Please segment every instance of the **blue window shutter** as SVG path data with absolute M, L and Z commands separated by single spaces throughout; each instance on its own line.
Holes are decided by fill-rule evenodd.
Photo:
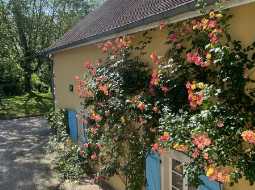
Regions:
M 76 112 L 74 111 L 68 111 L 68 121 L 70 133 L 71 139 L 74 141 L 72 142 L 77 142 L 78 140 L 78 134 L 77 123 Z
M 204 184 L 199 186 L 198 189 L 199 190 L 221 190 L 221 186 L 219 182 L 218 184 L 218 182 L 209 180 L 207 176 L 202 175 L 198 178 L 200 178 Z
M 161 184 L 160 167 L 160 158 L 158 154 L 153 153 L 149 153 L 146 159 L 146 182 L 147 180 L 146 190 L 160 190 L 161 188 Z

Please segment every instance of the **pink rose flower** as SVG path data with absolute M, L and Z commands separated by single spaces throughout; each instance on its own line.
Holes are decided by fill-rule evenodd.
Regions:
M 161 21 L 159 26 L 160 30 L 163 30 L 167 25 L 165 21 Z
M 90 147 L 89 146 L 88 142 L 87 144 L 86 142 L 83 146 L 86 148 Z
M 137 106 L 137 107 L 140 111 L 144 111 L 145 109 L 145 104 L 142 102 L 140 102 Z
M 224 127 L 224 122 L 222 121 L 218 121 L 217 123 L 217 127 L 221 128 Z
M 245 67 L 244 65 L 244 69 L 243 74 L 244 79 L 248 79 L 249 77 L 249 70 L 246 65 Z
M 209 160 L 209 154 L 208 153 L 204 153 L 203 157 L 204 157 L 205 160 Z
M 166 86 L 162 86 L 161 89 L 165 95 L 166 94 L 169 92 L 169 88 Z
M 211 140 L 208 136 L 208 134 L 204 133 L 200 133 L 202 134 L 197 134 L 193 135 L 192 139 L 193 137 L 192 143 L 198 147 L 198 149 L 202 150 L 206 147 L 210 145 L 211 145 L 212 141 Z
M 182 45 L 183 44 L 180 43 L 176 44 L 176 48 L 179 49 L 183 48 L 182 47 Z
M 196 148 L 192 154 L 192 158 L 194 158 L 194 159 L 198 157 L 200 154 L 199 149 Z
M 156 143 L 152 145 L 152 150 L 153 152 L 157 152 L 159 148 L 159 145 Z
M 208 28 L 212 29 L 216 27 L 217 25 L 217 21 L 215 20 L 209 20 L 208 24 Z
M 84 156 L 84 152 L 81 150 L 80 149 L 79 154 L 82 158 Z
M 174 33 L 169 35 L 169 40 L 172 42 L 176 42 L 177 40 L 177 35 Z
M 202 65 L 203 63 L 203 61 L 201 57 L 197 54 L 194 56 L 193 55 L 193 60 L 196 65 Z
M 209 34 L 210 42 L 213 44 L 215 44 L 219 42 L 219 39 L 217 35 L 218 34 L 212 33 Z
M 105 95 L 108 96 L 109 94 L 109 89 L 107 84 L 103 84 L 105 85 L 99 85 L 99 87 L 98 87 L 101 92 Z
M 255 144 L 255 135 L 254 131 L 250 130 L 245 130 L 247 131 L 244 131 L 241 135 L 244 141 L 249 142 L 247 143 Z
M 186 58 L 188 63 L 193 63 L 193 54 L 189 52 L 188 54 L 187 52 Z
M 201 56 L 197 53 L 192 53 L 190 52 L 186 54 L 186 58 L 188 63 L 196 63 L 194 64 L 202 66 L 204 63 L 202 57 L 199 57 Z
M 91 156 L 91 160 L 96 160 L 97 158 L 97 154 L 94 152 Z
M 80 77 L 79 76 L 75 76 L 74 79 L 76 80 L 80 80 Z
M 151 76 L 150 85 L 153 86 L 157 86 L 158 85 L 160 81 L 157 70 L 154 70 Z
M 101 121 L 102 119 L 102 118 L 99 114 L 93 113 L 92 113 L 90 117 L 90 119 L 95 120 L 97 122 Z
M 168 132 L 164 132 L 164 133 L 160 138 L 161 143 L 162 142 L 166 142 L 169 141 L 170 137 L 169 133 Z
M 160 62 L 159 58 L 155 51 L 151 53 L 150 57 L 154 64 L 158 65 Z

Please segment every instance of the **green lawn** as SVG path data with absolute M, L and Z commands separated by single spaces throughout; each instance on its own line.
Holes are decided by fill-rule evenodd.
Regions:
M 34 93 L 30 93 L 32 94 L 28 94 L 21 96 L 15 96 L 11 97 L 1 98 L 0 103 L 0 118 L 8 119 L 9 118 L 14 118 L 31 116 L 35 116 L 42 115 L 46 113 L 50 110 L 53 105 L 53 101 L 52 96 L 50 93 L 46 94 Z

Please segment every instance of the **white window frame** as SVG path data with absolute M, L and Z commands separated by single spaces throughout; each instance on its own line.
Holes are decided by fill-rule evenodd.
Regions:
M 183 163 L 183 169 L 185 169 L 184 165 L 186 164 L 184 163 L 188 163 L 192 161 L 192 159 L 183 153 L 173 150 L 169 150 L 171 151 L 166 152 L 161 155 L 161 190 L 172 190 L 172 172 L 169 171 L 172 171 L 172 159 L 174 159 L 182 163 Z M 189 186 L 188 185 L 188 180 L 187 176 L 182 175 L 184 176 L 183 181 L 183 190 L 188 190 Z M 223 190 L 225 185 L 221 184 L 220 187 L 221 190 Z
M 172 172 L 169 171 L 172 171 L 172 159 L 176 160 L 182 163 L 185 163 L 190 162 L 191 160 L 189 157 L 182 153 L 174 150 L 170 150 L 169 152 L 165 152 L 165 153 L 161 155 L 161 182 L 162 190 L 172 190 Z M 188 190 L 188 178 L 185 176 L 184 175 L 183 182 L 183 190 Z M 185 164 L 183 164 L 184 167 Z

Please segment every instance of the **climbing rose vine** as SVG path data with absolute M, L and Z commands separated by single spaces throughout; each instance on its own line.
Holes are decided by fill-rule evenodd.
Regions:
M 241 43 L 233 40 L 229 34 L 227 24 L 229 17 L 217 12 L 211 11 L 208 15 L 189 21 L 185 22 L 185 25 L 180 23 L 170 26 L 169 34 L 175 36 L 169 38 L 170 50 L 166 60 L 160 62 L 158 68 L 158 73 L 160 73 L 159 81 L 166 82 L 172 82 L 171 92 L 179 91 L 179 97 L 188 101 L 186 102 L 165 105 L 164 107 L 159 126 L 162 134 L 168 133 L 170 137 L 168 141 L 162 140 L 162 135 L 159 141 L 160 146 L 167 150 L 170 148 L 184 153 L 192 159 L 191 163 L 187 163 L 186 173 L 191 181 L 197 183 L 200 175 L 207 175 L 209 179 L 218 181 L 222 183 L 233 183 L 243 176 L 252 182 L 255 180 L 254 173 L 255 150 L 253 144 L 255 143 L 254 128 L 254 102 L 245 93 L 245 87 L 246 83 L 249 79 L 247 76 L 247 68 L 254 67 L 254 56 L 249 56 L 249 50 L 254 50 L 254 47 L 242 48 Z M 170 73 L 168 68 L 173 68 Z
M 254 66 L 254 53 L 252 57 L 255 44 L 243 49 L 240 42 L 233 40 L 228 32 L 228 21 L 230 17 L 220 12 L 211 11 L 207 14 L 195 19 L 169 25 L 163 22 L 160 23 L 160 32 L 169 34 L 166 40 L 169 48 L 166 55 L 158 55 L 156 51 L 146 53 L 146 48 L 151 42 L 150 32 L 145 32 L 141 41 L 136 44 L 130 36 L 122 37 L 97 45 L 108 58 L 91 63 L 88 59 L 84 64 L 91 77 L 86 79 L 75 78 L 77 95 L 84 97 L 83 107 L 79 116 L 80 123 L 86 123 L 88 140 L 80 149 L 80 155 L 89 160 L 99 175 L 110 176 L 117 174 L 126 177 L 127 188 L 136 190 L 141 188 L 144 184 L 144 177 L 145 159 L 148 152 L 161 153 L 171 150 L 175 150 L 187 155 L 191 161 L 185 165 L 185 171 L 191 184 L 199 185 L 199 175 L 207 175 L 210 180 L 214 180 L 224 183 L 234 183 L 244 175 L 251 182 L 255 182 L 255 128 L 254 101 L 244 92 L 246 82 L 250 80 L 246 71 Z M 151 60 L 150 65 L 142 62 L 147 55 Z

